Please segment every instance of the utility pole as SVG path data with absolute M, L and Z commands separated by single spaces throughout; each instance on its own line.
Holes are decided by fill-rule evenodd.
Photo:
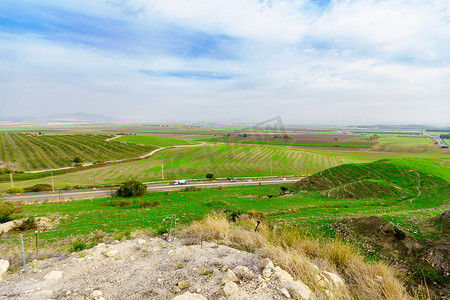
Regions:
M 51 174 L 52 188 L 53 193 L 55 191 L 54 186 L 53 175 L 51 171 Z
M 11 186 L 11 188 L 14 188 L 13 175 L 12 171 L 10 174 Z
M 161 179 L 164 180 L 164 164 L 162 164 L 161 167 Z

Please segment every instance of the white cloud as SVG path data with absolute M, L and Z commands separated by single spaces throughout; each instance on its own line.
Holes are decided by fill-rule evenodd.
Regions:
M 34 5 L 41 3 L 73 12 L 90 15 L 105 26 L 112 20 L 120 20 L 124 25 L 123 29 L 126 42 L 113 32 L 105 45 L 98 43 L 94 46 L 82 42 L 52 37 L 50 31 L 35 36 L 28 33 L 0 33 L 0 91 L 3 110 L 10 114 L 28 107 L 29 111 L 44 113 L 52 108 L 69 109 L 82 105 L 96 113 L 121 113 L 143 119 L 186 119 L 200 120 L 206 116 L 211 119 L 251 118 L 255 121 L 277 115 L 283 116 L 291 122 L 312 122 L 316 119 L 329 123 L 345 121 L 354 122 L 401 120 L 405 122 L 446 122 L 443 111 L 449 110 L 450 52 L 450 18 L 448 1 L 340 1 L 336 0 L 323 12 L 308 1 L 211 0 L 95 1 L 59 1 L 35 0 Z M 228 80 L 198 80 L 173 76 L 150 76 L 143 74 L 141 70 L 162 74 L 173 72 L 195 72 L 232 74 Z M 205 33 L 204 44 L 196 45 L 197 33 Z M 215 53 L 224 50 L 231 52 L 225 56 Z M 231 37 L 233 44 L 226 39 L 220 40 L 224 36 Z M 91 34 L 87 30 L 78 34 Z

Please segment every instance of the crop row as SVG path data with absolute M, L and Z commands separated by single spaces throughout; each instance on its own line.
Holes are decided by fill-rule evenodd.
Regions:
M 41 135 L 17 133 L 0 133 L 0 159 L 5 162 L 15 163 L 19 168 L 19 170 L 34 170 L 51 169 L 72 166 L 75 158 L 78 157 L 87 163 L 93 163 L 130 158 L 142 155 L 151 151 L 153 147 L 114 141 L 105 141 L 110 136 L 102 135 Z
M 149 159 L 138 161 L 86 171 L 83 176 L 90 178 L 82 182 L 77 179 L 64 178 L 65 180 L 81 184 L 106 183 L 119 183 L 130 178 L 137 178 L 144 181 L 158 180 L 162 178 L 161 170 L 164 169 L 164 179 L 191 178 L 204 178 L 207 173 L 213 173 L 216 177 L 267 176 L 299 175 L 310 174 L 334 166 L 353 161 L 349 159 L 329 154 L 320 154 L 294 148 L 234 145 L 214 145 L 210 146 L 204 146 L 169 149 L 159 152 Z

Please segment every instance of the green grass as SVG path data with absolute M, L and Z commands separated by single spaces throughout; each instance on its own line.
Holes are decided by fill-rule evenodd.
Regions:
M 124 135 L 117 139 L 115 141 L 133 143 L 137 144 L 146 145 L 157 147 L 166 147 L 182 145 L 186 145 L 193 144 L 191 141 L 187 141 L 185 140 L 166 137 L 152 136 L 142 136 L 128 135 Z
M 434 146 L 430 139 L 419 136 L 404 136 L 394 135 L 392 136 L 383 136 L 378 139 L 378 145 L 373 146 L 371 150 L 376 151 L 390 152 L 409 153 L 433 153 L 435 154 L 444 153 L 443 150 Z
M 202 189 L 194 192 L 161 192 L 149 193 L 142 197 L 134 198 L 129 201 L 115 196 L 114 201 L 126 200 L 132 205 L 121 207 L 108 206 L 110 198 L 27 206 L 23 207 L 20 216 L 24 217 L 35 216 L 43 216 L 64 217 L 56 229 L 65 231 L 57 231 L 44 234 L 47 238 L 57 238 L 86 233 L 99 229 L 105 232 L 113 232 L 117 230 L 129 230 L 151 226 L 155 229 L 161 228 L 163 216 L 176 214 L 181 224 L 187 224 L 217 210 L 245 212 L 252 209 L 266 213 L 270 221 L 280 224 L 294 224 L 318 236 L 333 236 L 332 223 L 342 218 L 375 215 L 380 215 L 398 224 L 402 228 L 421 239 L 433 238 L 417 229 L 418 220 L 422 220 L 434 216 L 448 208 L 448 181 L 433 181 L 438 184 L 435 189 L 427 189 L 427 184 L 424 180 L 423 184 L 424 194 L 412 201 L 405 201 L 404 197 L 395 197 L 384 199 L 374 198 L 370 199 L 362 198 L 351 200 L 344 200 L 323 196 L 319 191 L 302 191 L 292 194 L 281 196 L 280 185 Z M 161 206 L 151 207 L 143 207 L 145 202 L 158 202 Z M 110 225 L 101 225 L 108 223 L 117 223 Z M 268 194 L 276 196 L 269 198 Z
M 430 197 L 437 194 L 441 194 L 445 197 L 450 197 L 450 185 L 447 178 L 450 176 L 450 168 L 444 167 L 429 160 L 408 160 L 382 160 L 367 164 L 350 164 L 334 167 L 313 175 L 295 184 L 295 188 L 310 190 L 319 191 L 324 195 L 335 198 L 348 199 L 361 199 L 366 198 L 387 199 L 396 198 L 405 200 L 408 199 L 414 199 L 420 195 L 422 197 Z
M 347 163 L 365 163 L 383 159 L 416 158 L 433 160 L 439 164 L 445 165 L 446 161 L 450 161 L 450 155 L 385 152 L 307 149 L 288 147 L 218 144 L 214 145 L 202 145 L 168 149 L 160 151 L 148 159 L 86 169 L 74 172 L 59 171 L 53 173 L 55 187 L 60 188 L 68 186 L 84 186 L 118 184 L 133 178 L 146 182 L 150 181 L 161 180 L 161 165 L 164 164 L 164 180 L 204 178 L 207 173 L 212 173 L 217 177 L 244 177 L 306 175 L 331 167 Z M 42 178 L 37 174 L 14 174 L 15 186 L 21 188 L 38 184 L 51 183 L 50 172 L 45 172 Z M 8 175 L 1 175 L 0 179 L 4 180 L 0 185 L 0 190 L 7 190 L 10 186 Z
M 216 140 L 211 139 L 207 140 L 201 140 L 204 141 L 214 142 L 227 143 L 252 144 L 273 145 L 285 145 L 292 146 L 315 147 L 333 147 L 356 148 L 368 148 L 372 147 L 372 145 L 352 144 L 341 143 L 337 142 L 336 144 L 324 143 L 297 143 L 293 141 L 293 142 L 277 142 L 255 141 L 241 141 L 233 140 L 229 141 L 225 140 Z

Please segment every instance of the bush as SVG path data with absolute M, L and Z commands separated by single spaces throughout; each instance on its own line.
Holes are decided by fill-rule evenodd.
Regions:
M 117 191 L 118 196 L 123 197 L 132 197 L 143 196 L 146 192 L 146 185 L 136 180 L 130 180 L 121 185 Z
M 105 203 L 104 205 L 114 207 L 128 207 L 134 204 L 132 200 L 125 200 L 121 199 L 123 200 L 110 201 Z
M 29 217 L 23 224 L 19 226 L 19 229 L 22 231 L 30 230 L 38 228 L 37 227 L 36 221 L 34 217 Z
M 29 187 L 24 188 L 24 191 L 27 192 L 35 192 L 46 191 L 50 191 L 52 190 L 52 186 L 49 184 L 36 184 L 36 185 Z
M 142 208 L 147 207 L 160 207 L 161 205 L 160 201 L 155 201 L 153 202 L 147 202 L 141 203 L 140 207 Z
M 184 188 L 183 191 L 186 192 L 201 191 L 201 188 L 199 187 L 194 186 L 191 186 Z
M 15 208 L 13 203 L 8 201 L 1 201 L 0 204 L 0 223 L 4 223 L 12 220 L 12 219 L 11 215 L 15 212 Z
M 83 161 L 84 160 L 80 157 L 78 156 L 74 158 L 73 162 L 77 164 L 78 163 L 82 163 Z
M 9 193 L 23 193 L 24 191 L 23 189 L 17 188 L 10 188 L 6 191 Z
M 206 178 L 211 180 L 214 179 L 214 174 L 210 173 L 209 172 L 206 176 Z
M 76 252 L 81 251 L 87 248 L 87 244 L 80 240 L 78 240 L 74 242 L 69 249 L 70 252 Z
M 7 168 L 3 168 L 1 169 L 0 170 L 0 174 L 9 174 L 14 172 L 14 170 Z

